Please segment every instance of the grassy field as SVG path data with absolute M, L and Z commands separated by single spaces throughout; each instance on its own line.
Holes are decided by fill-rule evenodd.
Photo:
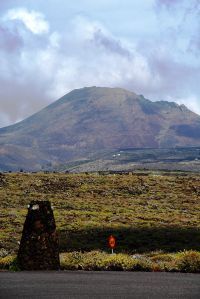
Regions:
M 30 174 L 26 173 L 12 173 L 0 175 L 0 247 L 13 254 L 17 252 L 27 210 L 27 206 L 31 200 L 50 200 L 54 209 L 54 214 L 60 238 L 60 252 L 102 250 L 107 252 L 107 238 L 111 233 L 116 236 L 117 240 L 116 252 L 120 252 L 132 254 L 137 253 L 146 253 L 161 250 L 165 252 L 176 252 L 186 249 L 200 250 L 200 175 L 182 173 L 174 174 L 154 172 L 150 173 L 104 175 L 94 174 L 63 174 L 51 173 L 47 174 L 41 173 Z

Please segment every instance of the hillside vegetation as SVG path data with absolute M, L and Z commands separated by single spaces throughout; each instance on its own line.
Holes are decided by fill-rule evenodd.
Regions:
M 60 252 L 75 251 L 107 250 L 107 238 L 112 233 L 117 237 L 117 245 L 116 252 L 132 253 L 137 252 L 143 253 L 158 250 L 162 250 L 166 252 L 173 252 L 186 249 L 200 250 L 200 224 L 199 220 L 200 210 L 200 174 L 171 174 L 154 172 L 156 173 L 122 174 L 103 175 L 99 174 L 65 174 L 51 173 L 47 174 L 41 173 L 13 173 L 0 175 L 0 224 L 1 228 L 0 235 L 0 246 L 12 254 L 17 251 L 27 211 L 27 206 L 31 200 L 50 200 L 54 209 L 54 214 L 60 238 Z

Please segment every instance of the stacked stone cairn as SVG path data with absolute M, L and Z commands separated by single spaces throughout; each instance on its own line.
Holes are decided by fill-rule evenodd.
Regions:
M 22 236 L 18 253 L 18 259 L 19 265 L 21 270 L 57 270 L 60 268 L 59 253 L 59 244 L 53 212 L 51 205 L 49 201 L 32 201 L 28 207 L 28 213 L 24 225 Z

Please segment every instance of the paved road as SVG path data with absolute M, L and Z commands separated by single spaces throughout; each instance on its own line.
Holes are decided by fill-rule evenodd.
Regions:
M 147 299 L 160 298 L 164 299 L 173 298 L 173 299 L 180 298 L 200 298 L 200 275 L 196 274 L 155 273 L 133 272 L 84 272 L 80 271 L 76 272 L 68 271 L 62 271 L 58 272 L 18 272 L 14 273 L 6 272 L 0 272 L 0 299 L 9 298 L 33 298 L 41 299 L 46 298 L 50 299 L 71 298 L 85 298 L 89 299 L 102 298 L 138 298 Z

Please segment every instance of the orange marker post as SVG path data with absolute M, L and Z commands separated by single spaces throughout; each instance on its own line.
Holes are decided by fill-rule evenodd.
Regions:
M 114 249 L 116 246 L 116 238 L 112 235 L 110 235 L 108 239 L 108 244 L 112 251 L 112 255 L 114 253 Z

